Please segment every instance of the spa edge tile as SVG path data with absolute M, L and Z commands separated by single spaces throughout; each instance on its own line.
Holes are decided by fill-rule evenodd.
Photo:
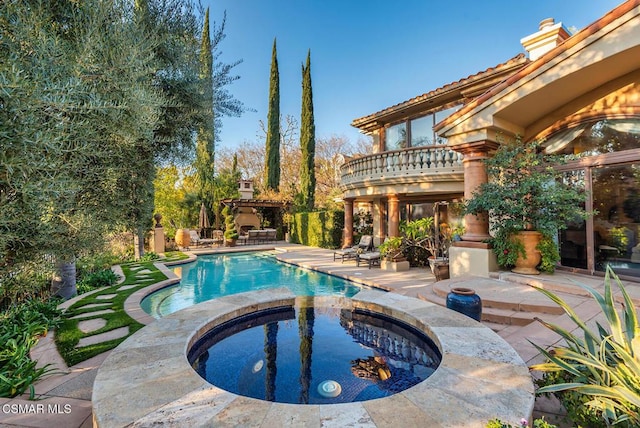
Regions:
M 293 428 L 304 427 L 320 427 L 320 405 L 304 405 L 304 406 L 281 403 L 273 403 L 267 413 L 260 426 L 265 428 L 280 427 L 289 427 Z
M 208 385 L 192 391 L 138 419 L 132 426 L 137 427 L 168 426 L 167 427 L 187 427 L 207 426 L 208 421 L 238 397 L 236 395 L 215 387 Z
M 365 401 L 361 403 L 367 411 L 376 427 L 381 428 L 387 427 L 391 428 L 404 427 L 418 427 L 443 428 L 453 426 L 448 424 L 442 425 L 422 408 L 399 393 L 383 399 Z
M 441 327 L 434 327 L 432 330 L 438 337 L 442 345 L 442 352 L 463 355 L 509 363 L 519 365 L 524 365 L 522 359 L 508 343 L 489 328 L 479 325 L 479 328 Z M 469 340 L 471 335 L 474 340 Z
M 145 364 L 139 364 L 128 366 L 112 366 L 107 359 L 105 370 L 100 369 L 94 383 L 93 400 L 99 400 L 104 397 L 108 397 L 114 394 L 132 394 L 130 391 L 145 387 L 145 385 L 156 380 L 165 382 L 168 388 L 173 384 L 186 384 L 201 385 L 206 382 L 197 375 L 189 365 L 186 356 L 173 358 L 156 361 L 150 360 Z
M 416 390 L 414 387 L 397 394 L 402 396 L 419 408 L 434 421 L 432 425 L 428 423 L 414 426 L 443 427 L 447 428 L 451 427 L 462 428 L 485 428 L 488 421 L 494 417 L 491 409 L 480 407 L 451 394 L 449 391 L 436 388 Z
M 476 358 L 462 355 L 450 354 L 445 354 L 441 366 L 458 372 L 462 375 L 471 377 L 478 376 L 487 381 L 501 384 L 506 387 L 516 387 L 521 388 L 525 391 L 533 393 L 534 389 L 533 385 L 530 381 L 530 374 L 528 368 L 525 366 Z
M 224 427 L 259 427 L 263 426 L 263 422 L 273 403 L 240 396 L 238 396 L 220 411 L 207 421 L 207 426 Z
M 102 392 L 94 390 L 92 401 L 94 408 L 94 415 L 98 421 L 100 426 L 110 427 L 130 424 L 161 407 L 188 393 L 203 387 L 205 382 L 197 376 L 187 376 L 182 371 L 174 374 L 154 377 L 146 381 L 142 380 L 128 384 L 126 379 L 118 379 L 120 389 L 111 383 L 102 382 Z M 100 412 L 96 412 L 96 408 L 100 408 Z
M 320 406 L 320 427 L 325 428 L 346 428 L 350 427 L 367 428 L 374 428 L 376 427 L 370 415 L 364 407 L 362 402 L 351 403 Z

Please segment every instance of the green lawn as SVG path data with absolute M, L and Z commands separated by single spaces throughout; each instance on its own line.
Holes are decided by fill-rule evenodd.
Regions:
M 56 331 L 55 341 L 59 351 L 68 366 L 77 364 L 101 353 L 114 348 L 132 334 L 144 326 L 128 315 L 124 309 L 124 302 L 133 293 L 145 287 L 166 279 L 165 275 L 154 266 L 153 261 L 147 262 L 136 262 L 121 265 L 125 278 L 122 283 L 101 289 L 79 300 L 69 307 L 63 316 L 63 321 Z M 85 346 L 77 347 L 80 339 L 107 332 L 122 327 L 128 327 L 129 331 L 127 336 L 116 339 Z M 103 318 L 107 322 L 102 328 L 84 334 L 78 327 L 79 321 Z M 185 259 L 189 257 L 183 253 L 178 252 L 169 254 L 159 262 L 165 262 Z M 114 312 L 103 314 L 98 312 L 108 309 Z M 87 315 L 79 319 L 74 317 L 85 313 Z M 94 307 L 90 305 L 100 305 Z

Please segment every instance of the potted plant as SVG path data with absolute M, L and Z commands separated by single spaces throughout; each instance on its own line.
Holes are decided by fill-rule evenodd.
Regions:
M 445 223 L 441 223 L 436 226 L 434 217 L 424 217 L 426 218 L 417 219 L 403 224 L 401 228 L 405 238 L 405 246 L 421 249 L 429 255 L 427 257 L 429 265 L 437 280 L 449 279 L 449 266 L 448 253 L 452 238 L 452 229 Z
M 239 236 L 238 232 L 235 226 L 234 216 L 231 210 L 228 206 L 224 206 L 226 207 L 222 210 L 225 220 L 225 233 L 224 231 L 225 245 L 231 247 L 235 246 Z
M 381 259 L 381 269 L 385 270 L 402 271 L 409 270 L 410 266 L 403 254 L 403 237 L 392 237 L 386 239 L 379 247 Z
M 470 214 L 481 215 L 485 212 L 489 214 L 491 243 L 501 266 L 512 267 L 514 272 L 528 274 L 540 274 L 536 268 L 542 260 L 542 267 L 552 272 L 559 258 L 559 253 L 555 240 L 558 230 L 566 228 L 569 222 L 585 219 L 589 215 L 582 207 L 585 200 L 584 191 L 571 186 L 562 180 L 562 173 L 553 168 L 565 161 L 565 157 L 545 154 L 539 142 L 523 143 L 518 137 L 511 142 L 502 144 L 493 157 L 486 161 L 487 170 L 489 181 L 481 185 L 465 203 L 464 212 Z

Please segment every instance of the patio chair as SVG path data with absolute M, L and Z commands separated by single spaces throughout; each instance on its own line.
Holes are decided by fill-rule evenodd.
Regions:
M 338 250 L 334 251 L 333 256 L 333 260 L 336 260 L 337 256 L 341 256 L 341 262 L 344 262 L 345 259 L 351 259 L 356 258 L 358 252 L 367 252 L 372 250 L 373 246 L 373 237 L 370 235 L 363 235 L 360 239 L 359 243 L 355 246 L 348 248 Z
M 189 232 L 191 243 L 195 245 L 197 247 L 201 245 L 210 245 L 216 242 L 216 239 L 200 238 L 196 230 L 190 230 Z
M 371 269 L 372 265 L 380 265 L 381 255 L 382 254 L 378 251 L 365 252 L 367 253 L 356 254 L 356 263 L 359 268 L 360 262 L 365 262 L 368 264 L 368 268 Z

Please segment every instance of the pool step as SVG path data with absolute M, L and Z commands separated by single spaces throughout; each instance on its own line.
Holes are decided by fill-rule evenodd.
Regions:
M 482 323 L 506 325 L 525 326 L 534 321 L 536 317 L 541 318 L 548 314 L 538 312 L 522 311 L 518 311 L 510 309 L 495 308 L 485 304 L 483 299 L 482 319 Z M 417 296 L 421 299 L 427 301 L 446 307 L 446 298 L 433 293 L 427 293 Z
M 548 298 L 535 288 L 525 284 L 501 279 L 474 277 L 464 277 L 435 282 L 426 292 L 422 293 L 419 297 L 442 306 L 446 306 L 446 297 L 452 288 L 459 287 L 472 288 L 482 298 L 483 306 L 483 321 L 505 325 L 524 326 L 530 324 L 536 318 L 550 319 L 550 317 L 564 314 L 563 309 Z M 579 305 L 584 299 L 578 296 L 559 292 L 564 300 L 573 307 Z

